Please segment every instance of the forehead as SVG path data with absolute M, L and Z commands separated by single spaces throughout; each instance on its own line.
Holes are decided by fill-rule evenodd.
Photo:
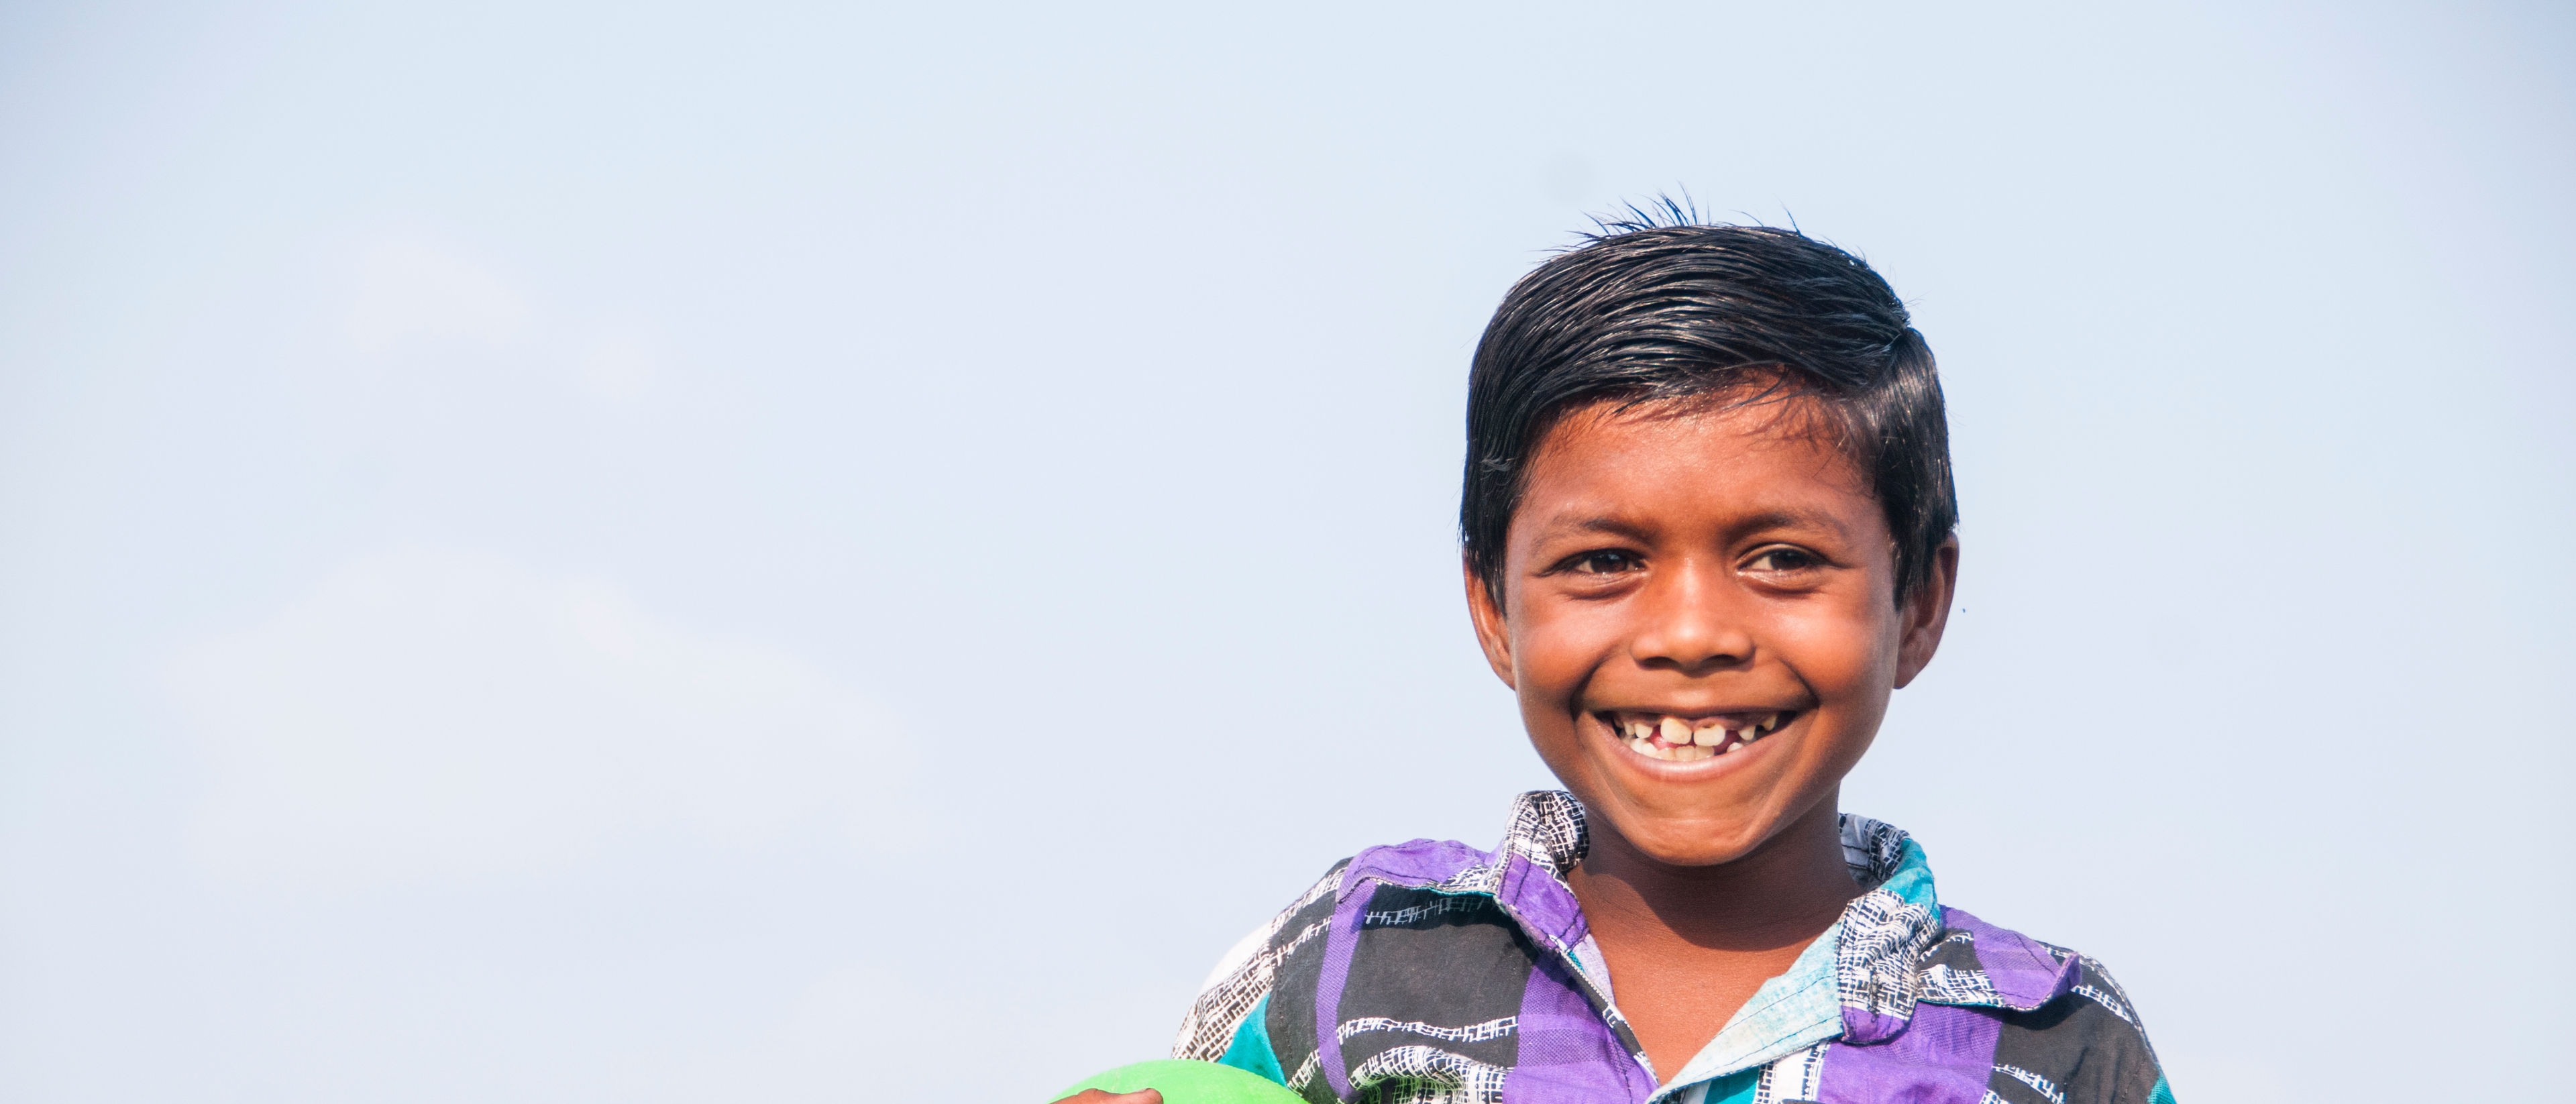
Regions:
M 1552 426 L 1532 456 L 1527 483 L 1511 526 L 1516 535 L 1542 536 L 1565 528 L 1684 529 L 1731 527 L 1756 519 L 1821 526 L 1853 540 L 1885 529 L 1879 505 L 1850 459 L 1833 444 L 1828 422 L 1802 400 L 1742 405 L 1715 403 L 1620 405 L 1605 402 L 1569 412 Z

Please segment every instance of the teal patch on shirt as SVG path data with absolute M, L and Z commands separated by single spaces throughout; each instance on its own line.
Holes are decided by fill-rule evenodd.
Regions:
M 1705 1104 L 1750 1104 L 1754 1100 L 1762 1070 L 1758 1067 L 1731 1074 L 1711 1081 L 1705 1097 Z
M 1219 1063 L 1259 1075 L 1284 1086 L 1285 1078 L 1266 1030 L 1266 1017 L 1270 996 L 1265 994 L 1248 1015 L 1233 1037 L 1226 1051 L 1219 1059 Z
M 1909 838 L 1903 842 L 1896 869 L 1878 888 L 1887 889 L 1909 904 L 1921 906 L 1939 916 L 1939 904 L 1926 854 L 1918 843 Z
M 2149 1104 L 2178 1104 L 2164 1076 L 2160 1073 L 2156 1082 L 2151 1091 L 2149 1098 Z

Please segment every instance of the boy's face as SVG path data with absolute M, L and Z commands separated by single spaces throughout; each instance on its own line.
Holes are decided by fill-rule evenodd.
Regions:
M 1652 859 L 1684 867 L 1726 863 L 1745 856 L 1836 793 L 1839 781 L 1871 744 L 1891 694 L 1927 665 L 1940 637 L 1955 576 L 1955 543 L 1942 548 L 1926 585 L 1896 604 L 1894 547 L 1880 506 L 1844 455 L 1807 432 L 1795 401 L 1746 409 L 1593 406 L 1563 417 L 1538 448 L 1508 534 L 1500 609 L 1471 569 L 1466 582 L 1477 632 L 1496 673 L 1515 690 L 1536 750 L 1594 818 Z

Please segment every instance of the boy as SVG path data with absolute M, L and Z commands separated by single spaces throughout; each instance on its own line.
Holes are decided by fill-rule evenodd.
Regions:
M 1933 658 L 1956 581 L 1957 543 L 1943 404 L 1930 351 L 1889 286 L 1856 257 L 1789 231 L 1672 220 L 1618 223 L 1515 285 L 1483 335 L 1471 373 L 1462 527 L 1467 604 L 1491 668 L 1517 694 L 1528 735 L 1567 791 L 1525 794 L 1495 851 L 1424 840 L 1367 850 L 1341 864 L 1228 956 L 1185 1020 L 1174 1054 L 1258 1071 L 1314 1101 L 1822 1102 L 1869 1101 L 2164 1104 L 2172 1099 L 2133 1008 L 2099 964 L 1940 904 L 1923 849 L 1894 827 L 1838 812 L 1838 784 L 1874 739 L 1889 698 Z

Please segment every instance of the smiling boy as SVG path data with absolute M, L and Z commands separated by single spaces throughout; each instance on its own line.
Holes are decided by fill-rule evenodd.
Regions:
M 1366 850 L 1342 863 L 1227 957 L 1185 1021 L 1174 1053 L 1260 1072 L 1314 1101 L 1869 1101 L 2147 1104 L 2172 1100 L 2132 1005 L 2096 961 L 1986 923 L 1938 900 L 1923 849 L 1894 827 L 1839 812 L 1839 784 L 1876 738 L 1890 698 L 1933 659 L 1956 582 L 1955 512 L 1942 401 L 1931 353 L 1888 284 L 1855 257 L 1791 231 L 1685 223 L 1623 223 L 1537 268 L 1512 289 L 1484 334 L 1471 375 L 1462 524 L 1466 599 L 1491 668 L 1515 692 L 1529 737 L 1566 791 L 1523 794 L 1496 850 L 1423 840 Z

